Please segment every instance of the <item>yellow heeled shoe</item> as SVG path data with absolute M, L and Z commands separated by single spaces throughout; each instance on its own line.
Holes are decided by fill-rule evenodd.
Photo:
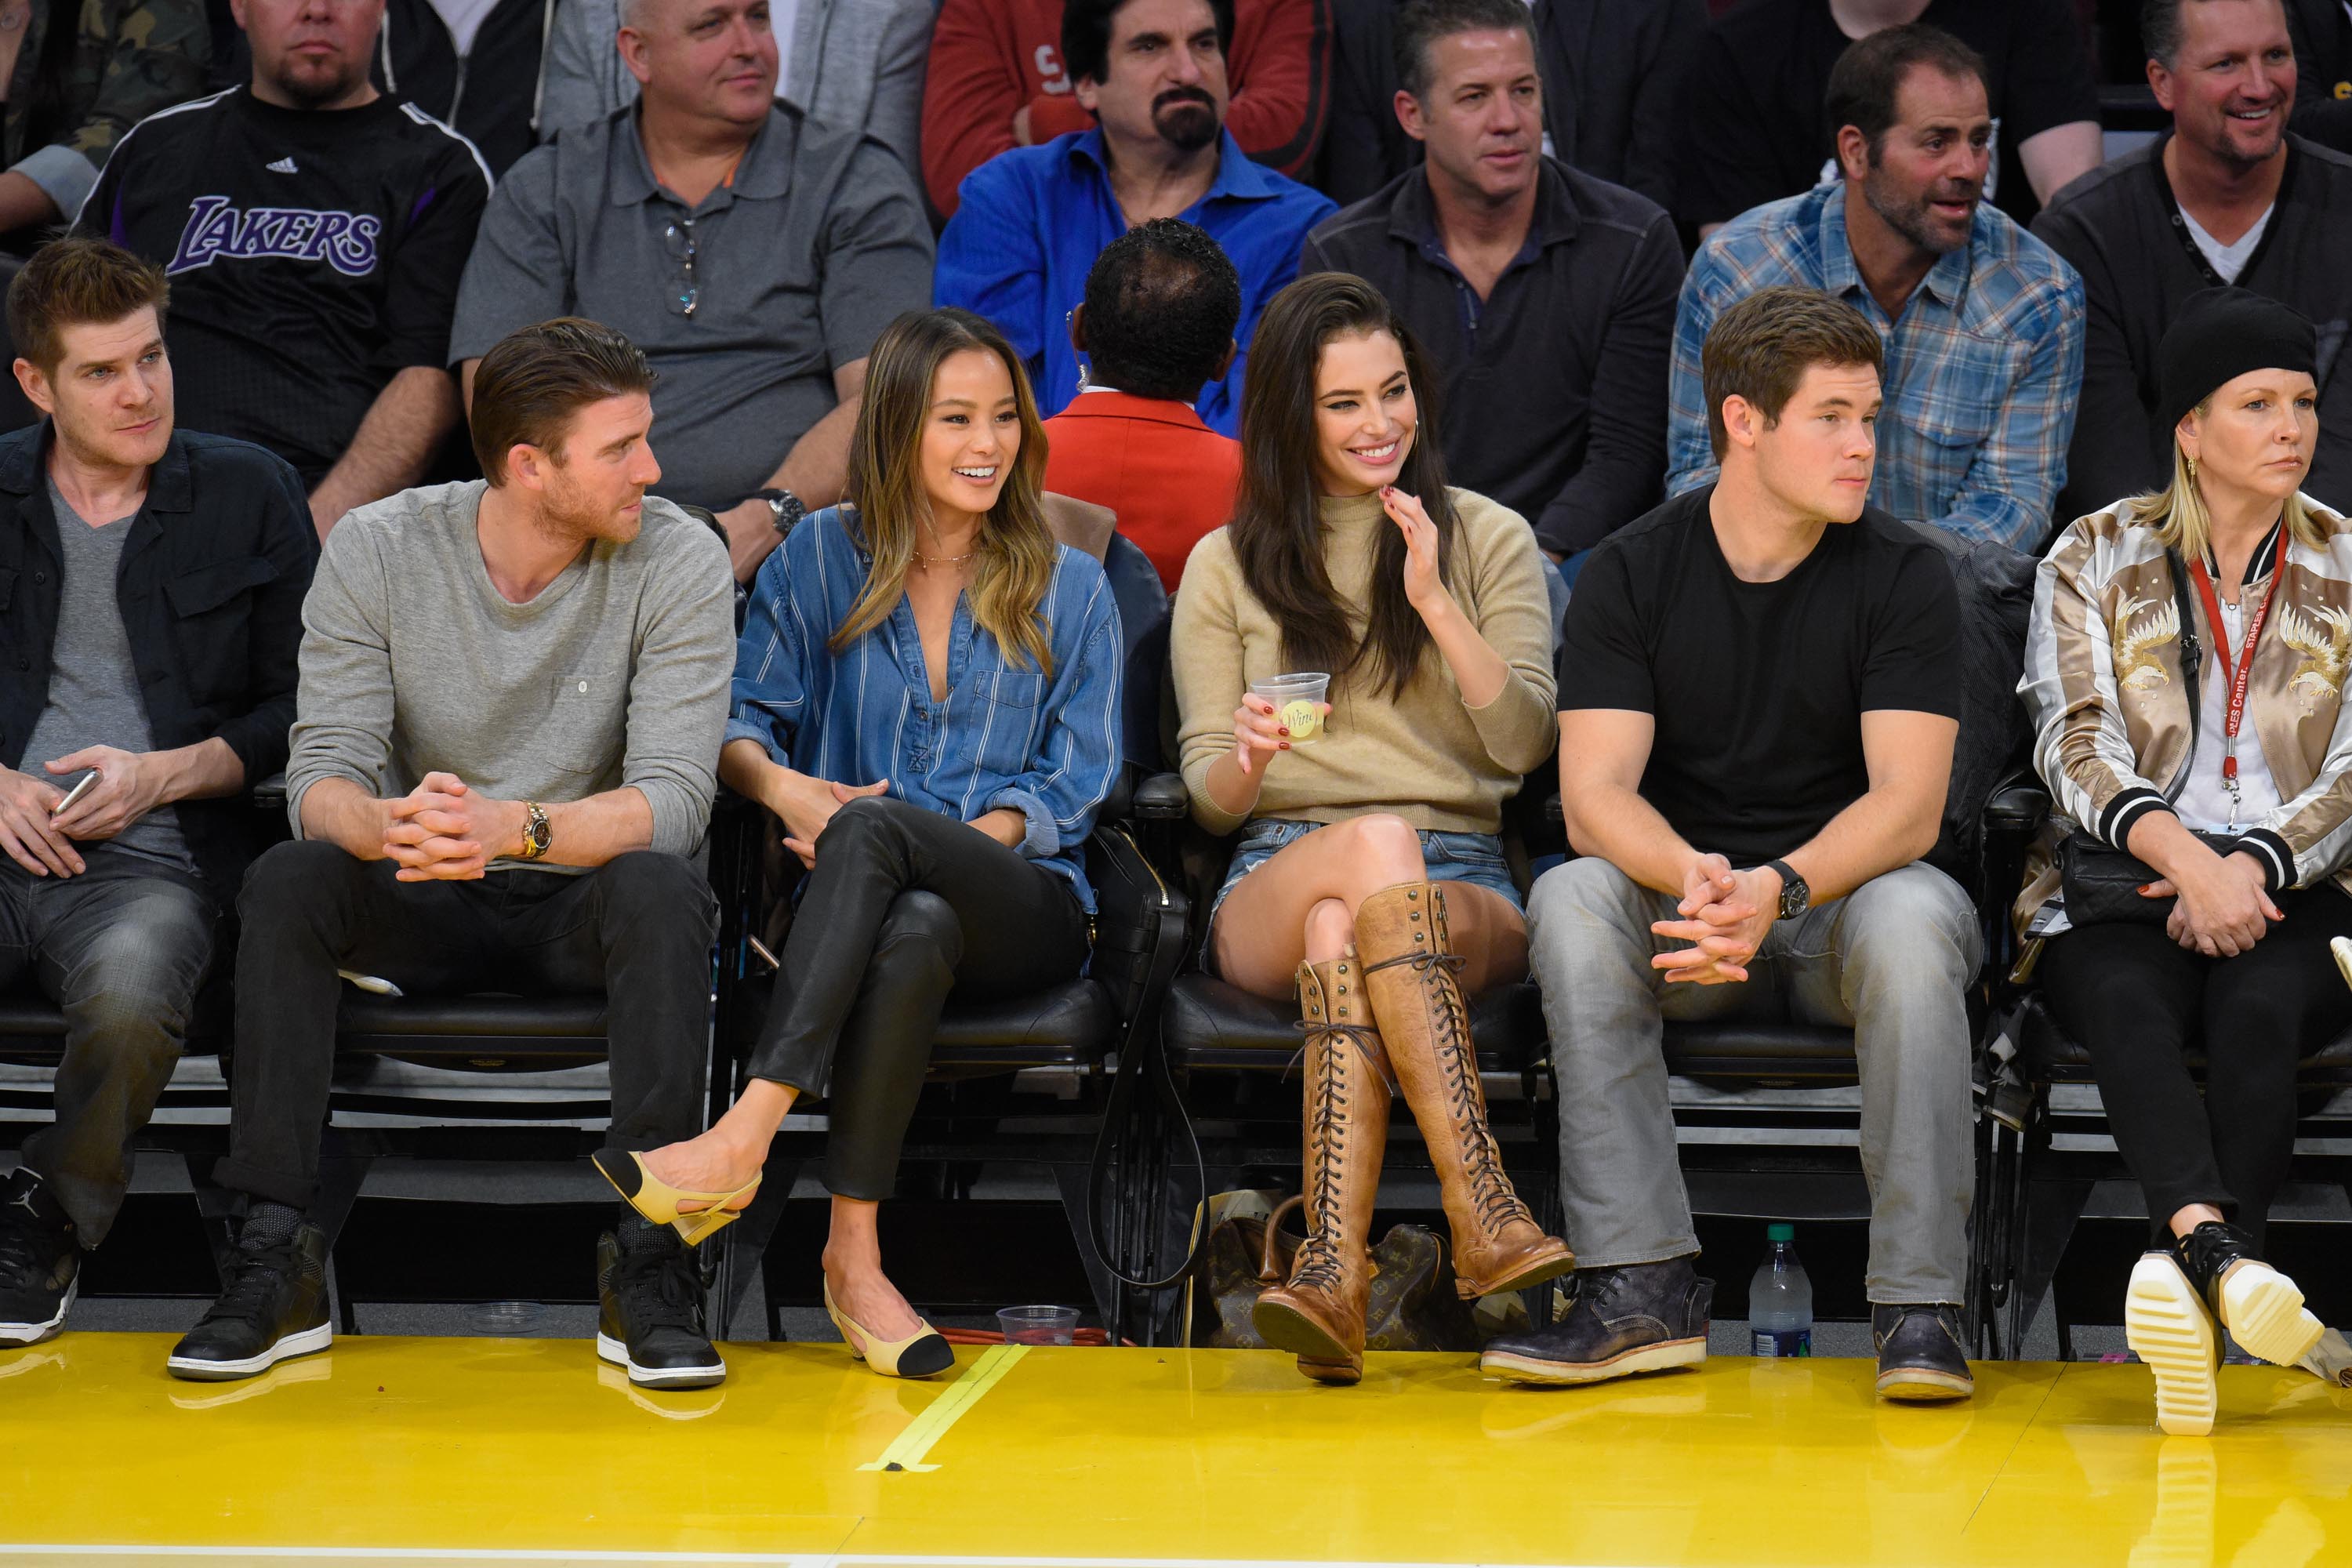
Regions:
M 622 1164 L 615 1152 L 600 1151 L 591 1157 L 593 1164 L 626 1203 L 650 1222 L 673 1226 L 688 1247 L 694 1247 L 741 1215 L 749 1196 L 761 1185 L 761 1175 L 735 1192 L 723 1194 L 700 1193 L 674 1188 L 651 1173 L 640 1154 L 628 1151 L 626 1164 Z M 701 1205 L 699 1208 L 680 1211 L 681 1203 Z
M 883 1341 L 841 1311 L 833 1300 L 829 1279 L 824 1282 L 823 1296 L 824 1310 L 854 1355 L 880 1374 L 897 1377 L 929 1377 L 953 1366 L 953 1348 L 929 1324 L 919 1319 L 919 1329 L 913 1334 L 895 1342 Z

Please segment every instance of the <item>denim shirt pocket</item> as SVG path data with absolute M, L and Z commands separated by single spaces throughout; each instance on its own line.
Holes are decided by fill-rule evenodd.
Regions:
M 975 766 L 996 781 L 1010 780 L 1028 773 L 1043 740 L 1047 715 L 1045 707 L 1048 683 L 1042 673 L 1000 668 L 983 674 L 973 684 L 981 700 L 968 720 L 979 729 L 973 741 Z
M 2005 411 L 2011 395 L 2030 362 L 2033 346 L 2022 341 L 1953 331 L 1937 344 L 1941 357 L 1932 375 L 1916 376 L 1896 395 L 1892 414 L 1918 438 L 1916 458 L 1932 475 L 1929 491 L 1941 497 L 1957 493 L 1979 449 L 1993 434 Z

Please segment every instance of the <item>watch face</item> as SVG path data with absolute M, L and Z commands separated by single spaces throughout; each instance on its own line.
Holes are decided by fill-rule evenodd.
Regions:
M 1808 885 L 1801 879 L 1793 879 L 1785 884 L 1781 896 L 1780 916 L 1784 919 L 1792 919 L 1805 912 L 1809 905 L 1810 892 Z

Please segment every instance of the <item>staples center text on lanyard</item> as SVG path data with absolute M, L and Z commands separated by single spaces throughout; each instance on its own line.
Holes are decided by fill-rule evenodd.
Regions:
M 2284 572 L 2284 559 L 2273 563 L 2270 585 L 2247 626 L 2245 637 L 2234 665 L 2231 659 L 2228 637 L 2212 580 L 2200 558 L 2189 567 L 2205 606 L 2214 637 L 2216 656 L 2230 689 L 2224 726 L 2223 784 L 2231 799 L 2229 831 L 2237 832 L 2241 798 L 2236 742 L 2242 723 L 2252 667 L 2265 621 Z

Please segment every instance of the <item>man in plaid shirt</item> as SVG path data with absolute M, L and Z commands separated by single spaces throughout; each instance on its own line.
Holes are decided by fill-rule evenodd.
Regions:
M 1771 284 L 1811 285 L 1856 306 L 1885 340 L 1885 400 L 1871 502 L 1900 518 L 2036 552 L 2053 528 L 2052 505 L 2063 481 L 2084 363 L 2084 293 L 2079 276 L 2051 249 L 1981 199 L 1992 131 L 1980 59 L 1962 43 L 1934 28 L 1913 25 L 1886 29 L 1852 45 L 1839 60 L 1827 89 L 1843 179 L 1752 210 L 1717 231 L 1700 249 L 1683 286 L 1673 352 L 1667 489 L 1670 497 L 1714 481 L 1717 475 L 1701 389 L 1701 347 L 1711 325 L 1729 305 Z

